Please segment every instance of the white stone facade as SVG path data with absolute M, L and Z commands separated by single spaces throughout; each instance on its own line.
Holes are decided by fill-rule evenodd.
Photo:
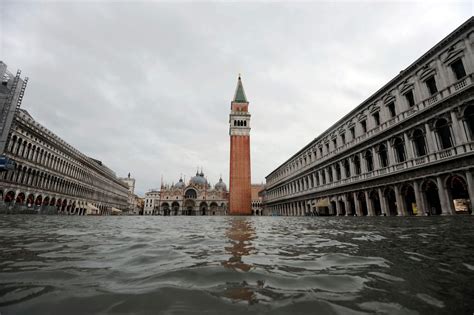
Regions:
M 227 188 L 221 179 L 213 188 L 207 181 L 203 173 L 198 172 L 186 185 L 182 178 L 175 185 L 162 185 L 160 190 L 151 190 L 145 194 L 144 215 L 226 215 L 228 207 L 228 193 Z
M 266 177 L 265 206 L 273 215 L 415 215 L 472 213 L 474 202 L 473 168 L 474 164 L 474 18 L 471 18 L 366 100 L 290 158 Z
M 11 122 L 5 130 L 6 140 L 0 148 L 0 155 L 7 158 L 15 163 L 13 169 L 0 171 L 0 211 L 5 212 L 50 213 L 77 214 L 111 214 L 112 208 L 127 209 L 128 187 L 116 177 L 115 173 L 98 160 L 91 158 L 80 152 L 36 121 L 28 112 L 11 103 L 8 96 L 12 91 L 12 84 L 13 76 L 3 84 L 0 93 L 0 104 L 3 109 L 11 107 L 16 108 Z

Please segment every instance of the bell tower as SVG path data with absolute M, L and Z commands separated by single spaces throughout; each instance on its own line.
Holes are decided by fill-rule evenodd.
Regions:
M 229 130 L 230 140 L 230 164 L 229 189 L 230 193 L 229 202 L 229 213 L 232 215 L 251 215 L 251 174 L 250 151 L 250 120 L 251 116 L 248 110 L 249 101 L 248 103 L 243 87 L 241 78 L 239 74 L 236 90 L 233 101 L 231 103 L 231 112 L 229 116 L 229 122 L 230 126 Z

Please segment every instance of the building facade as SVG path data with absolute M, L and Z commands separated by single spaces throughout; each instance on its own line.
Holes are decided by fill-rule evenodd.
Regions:
M 250 148 L 250 118 L 251 116 L 248 110 L 249 101 L 248 103 L 243 87 L 240 75 L 239 74 L 237 86 L 233 100 L 231 103 L 231 112 L 229 117 L 230 153 L 230 169 L 229 181 L 230 186 L 229 209 L 230 214 L 237 215 L 249 215 L 252 213 L 251 202 L 251 171 Z
M 201 171 L 191 178 L 187 185 L 181 177 L 176 184 L 168 185 L 162 185 L 160 190 L 151 190 L 145 194 L 144 215 L 227 215 L 228 201 L 229 196 L 226 186 L 221 177 L 218 183 L 212 188 L 205 177 L 203 172 Z
M 260 194 L 260 192 L 264 189 L 264 185 L 262 184 L 252 184 L 251 187 L 251 199 L 252 215 L 264 215 L 263 211 L 262 198 Z
M 132 178 L 131 179 L 130 172 L 127 177 L 123 178 L 118 178 L 127 185 L 128 189 L 128 208 L 125 210 L 130 214 L 138 214 L 137 211 L 138 210 L 137 197 L 134 192 L 136 179 Z
M 20 72 L 15 76 L 8 72 L 4 63 L 0 63 L 0 75 L 3 79 L 0 91 L 0 101 L 2 117 L 2 135 L 5 134 L 5 140 L 0 148 L 0 156 L 9 163 L 3 164 L 0 173 L 0 211 L 7 212 L 85 214 L 109 214 L 114 209 L 127 209 L 128 187 L 116 177 L 115 173 L 98 160 L 88 157 L 70 145 L 36 121 L 28 112 L 20 107 L 25 85 L 21 83 Z M 4 113 L 13 113 L 9 115 Z
M 365 101 L 304 147 L 266 177 L 265 205 L 272 214 L 283 215 L 399 215 L 447 215 L 472 212 L 474 201 L 474 28 L 474 18 L 471 18 L 427 52 Z

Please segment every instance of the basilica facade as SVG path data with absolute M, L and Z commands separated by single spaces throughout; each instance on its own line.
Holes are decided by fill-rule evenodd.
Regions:
M 474 199 L 474 17 L 464 23 L 368 98 L 278 167 L 266 177 L 265 206 L 272 215 L 351 215 L 364 216 L 451 215 L 473 213 Z
M 186 183 L 181 177 L 177 183 L 169 185 L 162 184 L 159 190 L 151 190 L 145 194 L 144 215 L 171 215 L 175 216 L 180 215 L 227 215 L 229 194 L 226 185 L 223 181 L 222 178 L 212 187 L 202 171 L 197 173 Z

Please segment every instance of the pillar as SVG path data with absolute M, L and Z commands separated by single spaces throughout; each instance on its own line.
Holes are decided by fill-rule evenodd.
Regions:
M 368 210 L 368 215 L 371 216 L 375 216 L 375 212 L 373 207 L 373 203 L 369 196 L 369 195 L 368 191 L 363 192 L 365 193 L 366 202 Z
M 417 215 L 419 216 L 423 216 L 427 210 L 425 205 L 423 201 L 422 195 L 421 188 L 418 182 L 414 180 L 413 184 L 415 193 L 415 197 L 417 206 Z
M 433 153 L 437 151 L 435 146 L 434 135 L 430 128 L 428 123 L 426 123 L 425 126 L 426 137 L 427 147 L 429 153 Z
M 463 128 L 462 123 L 460 123 L 454 110 L 450 112 L 452 122 L 452 126 L 454 137 L 454 142 L 455 144 L 459 144 L 467 142 L 467 138 L 465 137 L 465 133 L 463 132 Z
M 404 199 L 398 186 L 396 185 L 394 185 L 395 197 L 396 195 L 397 211 L 399 216 L 405 216 L 407 215 L 406 210 Z
M 383 193 L 381 188 L 378 188 L 378 191 L 380 203 L 382 215 L 388 216 L 389 215 L 386 198 L 385 197 Z
M 469 198 L 470 196 L 471 211 L 471 215 L 474 215 L 474 182 L 472 174 L 470 171 L 466 171 L 466 176 L 468 188 Z
M 362 213 L 361 212 L 359 200 L 357 198 L 357 193 L 355 192 L 354 191 L 353 196 L 355 205 L 355 209 L 357 216 L 362 216 Z
M 448 204 L 447 193 L 446 188 L 440 176 L 437 176 L 436 180 L 437 180 L 438 191 L 438 195 L 439 195 L 442 213 L 440 214 L 444 215 L 448 215 L 452 214 L 451 211 L 451 206 L 450 208 Z
M 337 196 L 335 197 L 336 203 L 336 212 L 337 216 L 340 216 L 341 214 L 341 212 L 339 200 Z

